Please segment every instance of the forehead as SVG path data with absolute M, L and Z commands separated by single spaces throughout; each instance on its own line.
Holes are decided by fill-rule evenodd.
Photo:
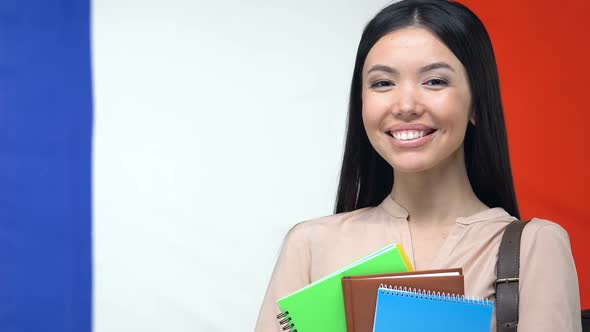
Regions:
M 407 27 L 390 32 L 379 39 L 371 49 L 366 58 L 364 66 L 364 72 L 371 66 L 377 64 L 384 64 L 393 66 L 401 70 L 436 62 L 445 62 L 462 72 L 463 66 L 453 53 L 434 33 L 427 29 L 420 27 Z

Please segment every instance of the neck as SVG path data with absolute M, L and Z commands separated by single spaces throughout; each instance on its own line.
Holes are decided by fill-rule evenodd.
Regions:
M 416 173 L 406 173 L 394 171 L 394 182 L 391 195 L 394 200 L 408 211 L 408 220 L 417 221 L 421 223 L 438 224 L 445 224 L 454 223 L 458 217 L 466 217 L 489 208 L 477 198 L 470 184 L 465 165 L 463 152 L 461 148 L 456 154 L 435 168 Z

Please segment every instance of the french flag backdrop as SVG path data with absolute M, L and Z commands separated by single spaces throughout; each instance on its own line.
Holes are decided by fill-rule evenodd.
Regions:
M 230 331 L 241 320 L 252 326 L 275 259 L 281 236 L 296 221 L 330 213 L 340 151 L 327 152 L 342 141 L 343 125 L 331 128 L 338 140 L 327 140 L 324 150 L 314 150 L 324 129 L 317 118 L 319 112 L 331 106 L 342 121 L 353 55 L 363 24 L 386 2 L 373 0 L 362 7 L 353 1 L 337 2 L 321 7 L 310 1 L 285 9 L 286 3 L 255 9 L 234 0 L 232 10 L 219 5 L 197 5 L 178 0 L 167 3 L 99 0 L 91 6 L 90 0 L 1 0 L 0 5 L 0 332 L 15 332 L 144 331 Z M 556 221 L 569 231 L 579 274 L 583 307 L 590 307 L 590 256 L 587 193 L 589 183 L 586 127 L 590 121 L 587 103 L 590 49 L 586 39 L 585 15 L 590 11 L 587 1 L 465 0 L 466 4 L 479 14 L 489 28 L 496 50 L 501 76 L 517 192 L 524 219 L 536 216 Z M 141 68 L 148 85 L 158 81 L 170 96 L 190 95 L 191 100 L 214 98 L 218 107 L 185 109 L 172 98 L 161 99 L 159 116 L 149 119 L 157 124 L 167 123 L 179 146 L 166 146 L 166 135 L 146 144 L 158 131 L 146 131 L 132 143 L 151 147 L 145 154 L 161 153 L 155 172 L 143 174 L 142 164 L 125 164 L 126 154 L 93 153 L 96 137 L 107 137 L 112 142 L 128 142 L 145 120 L 143 109 L 129 115 L 108 115 L 109 94 L 95 94 L 92 82 L 101 75 L 92 65 L 94 51 L 106 44 L 93 44 L 92 37 L 102 33 L 91 8 L 104 3 L 102 23 L 124 24 L 124 20 L 109 20 L 110 11 L 123 10 L 135 22 L 160 24 L 172 34 L 182 34 L 187 45 L 200 44 L 194 48 L 179 48 Z M 292 132 L 310 130 L 311 138 L 284 143 L 303 159 L 324 158 L 334 161 L 327 167 L 309 166 L 312 176 L 287 178 L 282 174 L 248 165 L 248 158 L 259 158 L 275 129 L 264 127 L 265 136 L 247 132 L 243 124 L 277 120 L 277 103 L 303 119 Z M 313 76 L 325 77 L 324 68 L 330 62 L 340 90 L 334 96 L 307 90 L 307 84 L 289 86 L 290 94 L 251 98 L 266 93 L 252 87 L 269 83 L 262 73 L 247 68 L 262 68 L 278 56 L 289 60 L 292 78 L 302 72 L 301 82 L 313 82 Z M 96 188 L 102 185 L 93 174 L 97 169 L 124 170 L 121 178 L 139 182 L 140 189 L 167 193 L 157 199 L 140 201 L 120 209 L 106 208 L 123 205 L 93 204 Z M 244 66 L 246 81 L 221 79 L 205 85 L 204 67 L 191 67 L 191 58 L 213 67 L 217 61 L 233 67 L 237 54 L 259 51 Z M 143 36 L 126 34 L 117 53 L 122 58 L 132 40 L 143 40 L 149 48 L 133 51 L 148 57 L 167 41 L 161 35 Z M 326 50 L 322 42 L 336 35 L 321 24 L 337 6 L 347 15 L 335 15 L 333 26 L 351 38 L 333 40 L 333 59 L 314 56 Z M 268 162 L 295 174 L 308 166 L 281 153 L 282 145 Z M 179 60 L 191 78 L 176 87 L 170 72 L 159 68 Z M 207 129 L 224 122 L 223 130 L 242 132 L 247 143 L 219 141 L 218 133 Z M 116 93 L 133 96 L 134 100 L 157 98 L 114 80 L 103 84 L 117 86 Z M 217 96 L 211 87 L 239 81 L 249 93 Z M 288 188 L 310 188 L 331 175 L 330 188 L 291 193 Z M 114 123 L 123 118 L 122 130 L 102 131 L 95 118 Z M 285 36 L 303 52 L 296 58 L 288 58 L 288 44 L 276 42 Z M 215 26 L 210 16 L 238 21 L 241 27 Z M 226 151 L 237 146 L 239 151 L 221 163 L 216 149 Z M 204 122 L 191 127 L 182 118 L 187 114 L 197 114 Z M 129 220 L 139 215 L 138 223 L 116 225 L 106 232 L 108 222 Z M 275 34 L 265 26 L 248 30 L 266 19 L 281 33 Z M 226 41 L 232 46 L 230 55 L 214 54 Z M 182 156 L 203 153 L 209 165 Z M 162 15 L 141 18 L 143 5 Z M 189 177 L 195 169 L 219 179 L 211 182 L 199 174 Z M 152 215 L 159 216 L 157 226 L 141 223 Z M 247 172 L 228 167 L 237 159 Z M 255 105 L 248 116 L 242 114 L 244 104 Z M 98 263 L 94 249 L 99 242 L 102 254 Z M 218 292 L 225 284 L 236 288 L 223 294 Z M 318 205 L 302 214 L 301 208 L 319 201 Z M 165 180 L 143 183 L 155 174 Z M 207 134 L 202 137 L 188 135 L 193 129 Z M 310 26 L 306 32 L 298 23 L 306 19 Z M 111 186 L 105 196 L 117 194 L 117 186 Z M 264 212 L 251 207 L 266 202 Z M 205 196 L 199 196 L 200 185 L 208 188 Z M 262 187 L 264 191 L 252 195 L 250 189 Z M 229 202 L 234 194 L 245 202 Z M 235 96 L 244 103 L 230 104 Z M 308 199 L 318 191 L 322 198 Z M 195 9 L 189 16 L 184 5 Z M 218 29 L 226 29 L 224 35 L 216 35 Z M 197 24 L 201 21 L 212 23 L 205 27 Z M 318 43 L 304 44 L 315 37 Z M 134 101 L 123 107 L 132 110 Z M 141 152 L 129 147 L 129 154 Z M 288 122 L 300 121 L 289 115 Z M 283 135 L 284 127 L 273 133 Z M 268 108 L 269 113 L 254 113 Z

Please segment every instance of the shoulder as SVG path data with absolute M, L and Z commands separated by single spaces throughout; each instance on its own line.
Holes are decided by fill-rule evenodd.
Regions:
M 298 232 L 305 230 L 309 230 L 311 228 L 337 228 L 343 225 L 343 224 L 354 223 L 367 218 L 371 214 L 376 212 L 374 207 L 368 207 L 366 208 L 359 209 L 352 211 L 329 215 L 307 220 L 299 223 L 295 225 L 290 230 Z
M 286 238 L 288 240 L 308 240 L 312 234 L 315 238 L 319 234 L 324 234 L 328 235 L 337 233 L 341 230 L 353 225 L 373 219 L 372 215 L 379 212 L 376 207 L 369 207 L 346 212 L 319 217 L 300 222 L 291 227 Z
M 549 220 L 537 218 L 534 218 L 530 221 L 529 221 L 523 231 L 521 243 L 521 248 L 526 251 L 524 252 L 533 250 L 537 251 L 560 252 L 558 253 L 571 252 L 569 236 L 566 230 L 558 224 Z
M 527 237 L 536 238 L 540 237 L 545 238 L 558 238 L 569 239 L 568 233 L 563 227 L 556 223 L 552 221 L 538 218 L 534 218 L 527 222 L 527 225 L 524 229 L 523 233 L 523 237 Z

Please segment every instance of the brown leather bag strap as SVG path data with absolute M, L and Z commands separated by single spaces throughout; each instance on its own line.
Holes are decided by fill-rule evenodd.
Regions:
M 516 332 L 518 323 L 519 295 L 519 272 L 520 250 L 521 235 L 526 222 L 517 220 L 510 223 L 505 230 L 500 246 L 497 264 L 496 297 L 495 309 L 496 309 L 497 332 Z

